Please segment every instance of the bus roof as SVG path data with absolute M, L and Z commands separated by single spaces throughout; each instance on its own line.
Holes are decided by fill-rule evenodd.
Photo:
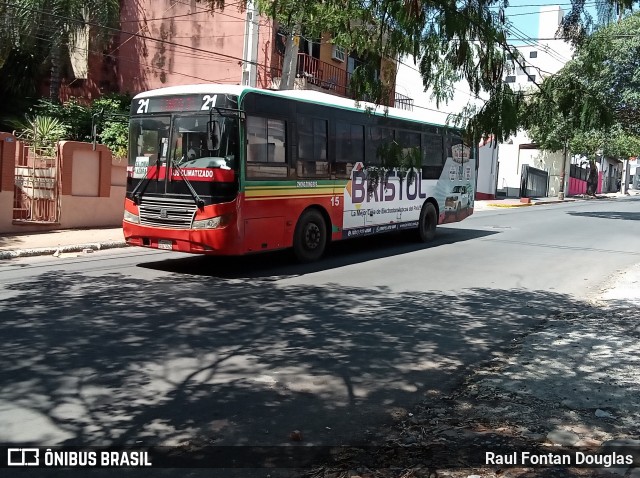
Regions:
M 367 102 L 360 102 L 356 109 L 355 100 L 312 90 L 276 90 L 262 89 L 238 85 L 212 84 L 193 84 L 167 87 L 143 92 L 135 96 L 133 100 L 153 97 L 183 95 L 228 94 L 240 96 L 249 92 L 254 92 L 274 96 L 325 105 L 344 109 L 364 111 L 366 107 L 373 109 L 375 114 L 384 116 L 386 107 Z M 444 113 L 424 111 L 417 112 L 388 107 L 388 117 L 426 123 L 439 126 L 449 126 L 435 118 L 438 113 L 441 117 Z

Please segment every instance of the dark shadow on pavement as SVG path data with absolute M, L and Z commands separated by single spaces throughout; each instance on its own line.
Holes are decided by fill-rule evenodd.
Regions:
M 284 276 L 300 275 L 342 267 L 388 257 L 411 253 L 423 249 L 440 247 L 444 245 L 486 237 L 501 232 L 470 229 L 463 229 L 440 227 L 435 240 L 427 244 L 417 242 L 411 232 L 383 234 L 369 237 L 346 240 L 331 244 L 325 255 L 320 261 L 310 264 L 297 264 L 290 251 L 281 251 L 234 257 L 221 257 L 197 255 L 184 258 L 141 263 L 139 267 L 183 274 L 189 274 L 222 278 L 276 278 Z
M 604 219 L 625 220 L 640 220 L 640 212 L 627 212 L 605 211 L 589 211 L 585 212 L 569 211 L 567 214 L 578 217 L 600 218 Z

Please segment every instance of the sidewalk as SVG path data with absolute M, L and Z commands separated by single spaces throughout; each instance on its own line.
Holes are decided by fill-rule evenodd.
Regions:
M 60 230 L 41 232 L 0 234 L 0 259 L 8 259 L 18 257 L 42 255 L 50 255 L 73 252 L 81 252 L 87 250 L 99 250 L 126 246 L 121 226 L 116 228 L 84 229 Z
M 640 191 L 636 190 L 629 190 L 629 194 L 625 195 L 618 193 L 605 193 L 597 194 L 595 198 L 584 196 L 566 197 L 563 202 L 556 197 L 531 198 L 531 202 L 523 202 L 518 198 L 498 198 L 490 200 L 475 200 L 474 205 L 474 212 L 486 210 L 495 210 L 501 208 L 505 208 L 526 207 L 538 205 L 547 205 L 561 203 L 566 203 L 587 200 L 610 199 L 640 195 Z

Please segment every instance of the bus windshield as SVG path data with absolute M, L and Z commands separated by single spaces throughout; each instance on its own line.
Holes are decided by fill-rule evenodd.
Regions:
M 173 164 L 183 168 L 210 168 L 237 169 L 239 155 L 238 144 L 238 119 L 218 116 L 213 116 L 212 121 L 208 116 L 181 116 L 174 118 L 171 139 L 171 159 Z M 215 131 L 214 139 L 209 131 Z

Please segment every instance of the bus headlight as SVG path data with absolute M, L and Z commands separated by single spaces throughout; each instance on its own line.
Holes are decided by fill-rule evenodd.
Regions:
M 194 221 L 193 220 L 192 229 L 216 229 L 225 226 L 228 222 L 228 217 L 224 215 L 223 216 L 219 216 L 207 219 Z
M 141 223 L 140 222 L 139 216 L 132 213 L 127 210 L 124 210 L 124 220 L 131 223 L 137 224 Z

